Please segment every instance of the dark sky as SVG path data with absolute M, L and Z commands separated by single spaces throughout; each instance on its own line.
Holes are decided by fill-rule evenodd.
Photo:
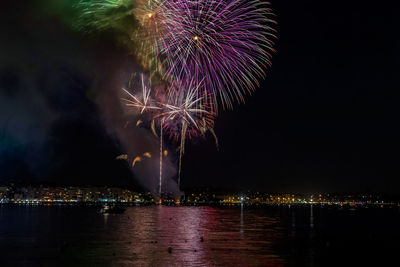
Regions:
M 246 104 L 236 105 L 234 111 L 222 111 L 216 122 L 216 130 L 220 143 L 220 150 L 216 150 L 213 138 L 195 140 L 187 147 L 183 162 L 183 188 L 198 186 L 230 187 L 267 191 L 294 192 L 375 191 L 400 193 L 399 166 L 398 86 L 399 52 L 398 28 L 394 23 L 394 9 L 386 3 L 361 1 L 284 1 L 271 1 L 276 14 L 278 37 L 273 63 L 265 80 L 252 96 L 248 96 Z M 115 80 L 123 68 L 130 65 L 131 59 L 123 48 L 117 45 L 112 35 L 84 36 L 68 27 L 66 19 L 58 13 L 41 7 L 42 0 L 37 5 L 8 3 L 1 7 L 0 22 L 0 182 L 26 180 L 35 182 L 48 181 L 55 183 L 86 184 L 135 185 L 135 176 L 124 162 L 116 161 L 114 157 L 125 150 L 118 137 L 107 129 L 108 125 L 103 116 L 104 108 L 98 101 L 108 80 Z

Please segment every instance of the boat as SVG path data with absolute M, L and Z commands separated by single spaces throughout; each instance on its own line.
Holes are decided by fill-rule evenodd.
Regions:
M 103 214 L 121 214 L 125 212 L 125 208 L 121 207 L 105 205 L 104 204 L 103 208 L 101 208 L 99 212 Z

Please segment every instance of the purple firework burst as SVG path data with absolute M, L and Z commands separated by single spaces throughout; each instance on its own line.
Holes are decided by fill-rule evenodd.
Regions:
M 232 101 L 244 102 L 244 96 L 246 92 L 250 93 L 259 85 L 258 80 L 265 76 L 265 68 L 271 64 L 271 54 L 274 50 L 272 46 L 275 38 L 274 31 L 271 25 L 276 22 L 269 18 L 273 15 L 268 3 L 263 3 L 257 0 L 195 0 L 189 1 L 165 0 L 163 10 L 163 26 L 165 30 L 165 36 L 160 40 L 158 49 L 163 60 L 164 74 L 166 79 L 172 80 L 189 81 L 195 80 L 203 81 L 199 89 L 201 95 L 212 96 L 212 106 L 217 110 L 217 97 L 219 95 L 223 108 L 232 108 Z

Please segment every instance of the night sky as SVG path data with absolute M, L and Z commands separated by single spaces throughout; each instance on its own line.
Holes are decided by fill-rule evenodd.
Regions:
M 236 105 L 234 111 L 222 111 L 216 122 L 216 133 L 219 137 L 220 149 L 216 150 L 213 138 L 194 140 L 188 145 L 183 159 L 182 188 L 201 186 L 228 187 L 275 192 L 356 191 L 400 193 L 399 149 L 398 96 L 399 44 L 398 28 L 394 23 L 394 9 L 385 3 L 361 1 L 304 1 L 271 1 L 276 14 L 278 37 L 272 68 L 267 72 L 267 77 L 252 96 L 247 96 L 246 104 Z M 74 15 L 66 0 L 50 5 L 48 0 L 1 3 L 0 16 L 0 183 L 15 181 L 38 183 L 134 186 L 158 171 L 137 174 L 127 164 L 114 158 L 126 150 L 124 142 L 112 129 L 112 123 L 121 120 L 113 110 L 115 103 L 108 101 L 108 97 L 127 72 L 137 68 L 133 59 L 112 33 L 85 35 L 69 26 Z M 133 142 L 139 144 L 145 133 L 133 134 Z M 143 153 L 143 147 L 138 147 L 138 153 Z

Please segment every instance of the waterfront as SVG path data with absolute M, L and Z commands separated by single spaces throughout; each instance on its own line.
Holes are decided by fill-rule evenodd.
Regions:
M 183 195 L 166 192 L 162 193 L 162 203 L 166 205 L 173 205 L 179 203 L 183 205 L 238 205 L 242 204 L 247 205 L 269 205 L 273 204 L 300 205 L 304 204 L 323 205 L 342 205 L 358 206 L 362 205 L 369 206 L 400 206 L 400 202 L 399 195 L 362 193 L 321 193 L 307 194 L 273 193 L 249 191 L 243 192 L 231 192 L 224 190 L 218 190 L 207 188 L 197 188 L 186 191 Z M 137 192 L 122 188 L 85 186 L 81 187 L 71 186 L 63 187 L 35 186 L 29 186 L 23 187 L 12 185 L 4 185 L 0 187 L 0 204 L 37 205 L 57 204 L 74 205 L 102 205 L 108 203 L 112 203 L 118 205 L 151 205 L 159 201 L 151 192 Z
M 350 264 L 357 266 L 363 264 L 384 265 L 396 258 L 400 236 L 400 213 L 398 207 L 386 208 L 352 208 L 309 206 L 265 206 L 260 208 L 241 206 L 227 208 L 219 207 L 170 207 L 164 206 L 130 207 L 121 215 L 99 215 L 97 207 L 51 206 L 11 206 L 1 205 L 0 210 L 0 255 L 4 266 L 209 266 L 344 266 Z

